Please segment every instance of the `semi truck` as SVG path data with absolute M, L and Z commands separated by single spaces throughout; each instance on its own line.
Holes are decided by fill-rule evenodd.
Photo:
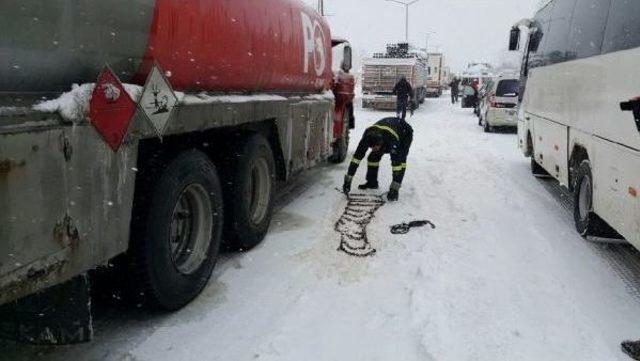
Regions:
M 391 110 L 396 108 L 396 96 L 392 93 L 396 83 L 404 76 L 414 89 L 414 105 L 417 107 L 425 101 L 427 87 L 427 60 L 423 53 L 412 51 L 407 43 L 389 44 L 386 53 L 375 53 L 372 58 L 363 59 L 363 74 L 362 89 L 363 93 L 362 104 L 363 108 L 372 108 L 378 110 Z
M 142 305 L 171 312 L 193 301 L 208 282 L 221 248 L 246 251 L 260 244 L 268 231 L 277 190 L 292 181 L 300 172 L 324 161 L 342 162 L 347 155 L 349 130 L 354 127 L 353 107 L 355 78 L 351 75 L 351 48 L 346 40 L 332 39 L 330 28 L 322 16 L 299 0 L 204 0 L 200 1 L 160 0 L 112 0 L 81 2 L 25 0 L 3 6 L 0 22 L 0 260 L 0 335 L 25 342 L 61 344 L 88 341 L 92 335 L 88 270 L 115 264 L 124 278 L 109 281 L 128 284 Z M 341 70 L 332 71 L 332 48 L 341 47 Z
M 431 97 L 440 97 L 442 94 L 446 83 L 446 79 L 444 59 L 444 55 L 441 53 L 428 53 L 428 66 L 427 70 L 428 76 L 426 91 L 426 96 Z

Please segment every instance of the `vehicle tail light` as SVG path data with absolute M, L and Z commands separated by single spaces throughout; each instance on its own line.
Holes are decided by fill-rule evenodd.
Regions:
M 491 107 L 498 107 L 497 103 L 496 102 L 496 97 L 493 95 L 492 94 L 489 98 L 489 103 Z

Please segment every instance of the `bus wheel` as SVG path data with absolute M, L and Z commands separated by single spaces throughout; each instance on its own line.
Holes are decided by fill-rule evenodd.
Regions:
M 201 152 L 193 150 L 182 153 L 161 167 L 157 167 L 143 178 L 144 182 L 138 184 L 143 191 L 136 195 L 135 214 L 131 248 L 129 254 L 137 282 L 135 291 L 143 297 L 145 303 L 153 308 L 171 311 L 183 307 L 199 294 L 207 283 L 217 260 L 221 244 L 223 224 L 223 204 L 221 187 L 216 169 L 207 156 Z
M 272 150 L 267 140 L 261 134 L 254 134 L 242 141 L 235 151 L 229 165 L 231 169 L 228 180 L 225 185 L 225 211 L 226 216 L 225 233 L 225 246 L 232 250 L 248 250 L 259 244 L 264 238 L 270 225 L 275 197 L 276 185 L 275 162 Z
M 349 145 L 350 115 L 347 108 L 345 109 L 343 117 L 343 129 L 341 138 L 337 140 L 333 146 L 333 154 L 329 158 L 330 162 L 338 164 L 343 162 L 347 158 Z
M 589 160 L 583 160 L 580 164 L 577 175 L 574 190 L 574 218 L 576 229 L 582 236 L 602 236 L 609 228 L 593 211 L 593 180 L 591 168 Z

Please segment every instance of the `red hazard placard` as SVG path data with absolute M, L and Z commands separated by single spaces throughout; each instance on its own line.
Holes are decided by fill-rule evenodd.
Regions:
M 108 66 L 105 66 L 99 75 L 92 97 L 90 104 L 90 121 L 98 132 L 108 144 L 114 152 L 118 151 L 126 135 L 129 124 L 136 111 L 137 106 L 126 91 L 118 78 Z

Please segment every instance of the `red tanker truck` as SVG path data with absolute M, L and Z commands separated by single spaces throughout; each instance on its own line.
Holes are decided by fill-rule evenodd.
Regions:
M 354 78 L 351 74 L 351 48 L 345 40 L 333 39 L 327 23 L 316 11 L 297 0 L 144 0 L 62 1 L 24 0 L 3 6 L 0 16 L 0 281 L 0 335 L 27 342 L 56 344 L 85 341 L 92 337 L 87 272 L 105 265 L 116 265 L 123 278 L 143 304 L 159 310 L 178 310 L 198 295 L 210 278 L 221 248 L 247 251 L 261 243 L 269 227 L 276 191 L 302 171 L 324 161 L 342 162 L 347 154 L 349 129 L 353 127 Z M 332 72 L 333 53 L 340 48 L 341 70 Z

